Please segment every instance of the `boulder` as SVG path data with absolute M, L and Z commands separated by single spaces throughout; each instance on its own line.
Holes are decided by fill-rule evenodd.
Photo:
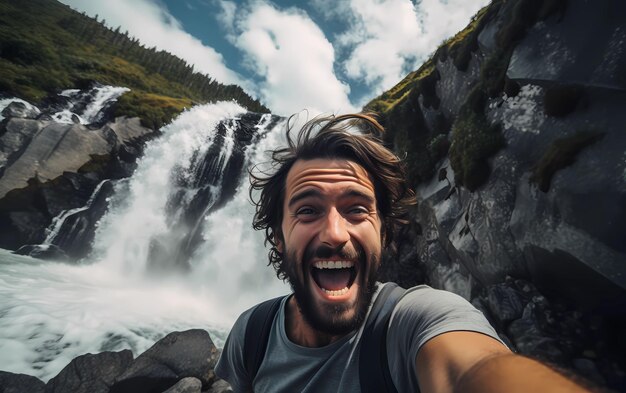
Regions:
M 47 383 L 45 393 L 108 393 L 116 378 L 128 368 L 133 360 L 133 356 L 131 350 L 124 350 L 119 352 L 104 352 L 97 354 L 85 354 L 74 359 L 56 376 Z
M 7 166 L 13 163 L 23 152 L 32 139 L 48 122 L 37 121 L 29 119 L 15 118 L 9 118 L 7 122 L 0 125 L 4 130 L 0 132 L 0 177 Z
M 94 156 L 104 156 L 109 154 L 115 146 L 106 139 L 102 133 L 91 131 L 79 124 L 68 125 L 70 124 L 49 123 L 43 125 L 42 129 L 32 139 L 21 155 L 9 166 L 5 168 L 4 174 L 0 180 L 0 199 L 4 198 L 10 191 L 27 187 L 30 179 L 36 179 L 41 183 L 46 183 L 60 176 L 66 171 L 75 172 L 92 160 Z
M 44 382 L 35 377 L 23 374 L 18 374 L 2 371 L 0 371 L 0 392 L 5 393 L 22 393 L 26 392 L 31 393 L 44 393 L 46 384 Z
M 1 113 L 3 117 L 35 119 L 40 113 L 39 109 L 32 105 L 19 101 L 14 101 L 4 108 Z
M 38 245 L 25 245 L 21 247 L 13 253 L 20 255 L 27 255 L 34 258 L 59 261 L 65 261 L 69 260 L 68 256 L 62 249 L 55 245 L 46 244 L 48 245 L 36 244 Z
M 185 377 L 179 381 L 173 386 L 162 393 L 201 393 L 202 386 L 202 382 L 198 379 L 193 377 Z
M 110 393 L 119 393 L 132 392 L 136 393 L 161 392 L 173 386 L 181 379 L 187 377 L 194 377 L 201 381 L 203 387 L 209 387 L 215 379 L 214 369 L 219 353 L 206 330 L 194 329 L 183 332 L 171 333 L 159 341 L 138 357 L 124 373 L 118 377 L 115 383 L 111 388 Z
M 232 393 L 233 391 L 231 386 L 224 380 L 221 379 L 217 380 L 212 384 L 210 389 L 205 392 L 207 393 Z

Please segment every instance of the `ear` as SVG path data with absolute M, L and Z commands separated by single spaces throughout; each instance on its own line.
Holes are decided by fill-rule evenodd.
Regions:
M 282 234 L 280 233 L 274 233 L 273 238 L 273 240 L 275 244 L 275 246 L 279 253 L 283 254 L 284 250 L 284 243 L 282 239 Z
M 275 238 L 276 247 L 279 252 L 279 253 L 283 254 L 283 244 L 280 240 L 276 239 Z

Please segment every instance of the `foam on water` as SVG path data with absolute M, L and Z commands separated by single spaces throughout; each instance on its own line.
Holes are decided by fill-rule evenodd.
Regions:
M 54 376 L 76 356 L 110 350 L 116 351 L 128 348 L 137 354 L 146 350 L 159 338 L 172 331 L 193 328 L 203 328 L 209 330 L 217 345 L 222 345 L 228 328 L 226 321 L 220 319 L 216 309 L 191 287 L 182 283 L 144 279 L 138 280 L 112 272 L 100 264 L 78 266 L 38 261 L 30 258 L 13 255 L 4 250 L 0 250 L 0 342 L 0 370 L 34 375 L 45 381 Z

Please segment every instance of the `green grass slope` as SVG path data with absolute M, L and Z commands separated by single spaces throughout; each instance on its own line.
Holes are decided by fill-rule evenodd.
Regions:
M 116 108 L 116 115 L 139 116 L 145 125 L 156 129 L 168 122 L 185 108 L 194 104 L 228 100 L 235 100 L 251 111 L 267 113 L 269 109 L 246 94 L 239 86 L 221 84 L 206 75 L 196 72 L 184 61 L 166 52 L 144 47 L 135 39 L 120 31 L 107 28 L 103 22 L 88 17 L 54 0 L 0 0 L 0 93 L 16 96 L 35 103 L 64 89 L 85 87 L 93 81 L 105 84 L 129 87 L 132 91 L 121 97 Z

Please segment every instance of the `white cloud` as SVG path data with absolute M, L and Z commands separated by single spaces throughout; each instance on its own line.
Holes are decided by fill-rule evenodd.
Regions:
M 237 6 L 235 2 L 226 0 L 221 0 L 218 4 L 220 7 L 220 11 L 217 16 L 217 19 L 227 33 L 227 39 L 232 42 L 235 38 L 234 36 L 235 18 L 237 10 Z
M 268 3 L 258 1 L 253 3 L 244 11 L 239 8 L 237 24 L 238 34 L 234 42 L 237 47 L 244 52 L 247 58 L 247 66 L 263 79 L 258 88 L 264 102 L 278 114 L 287 115 L 306 109 L 313 115 L 323 112 L 344 112 L 356 110 L 348 100 L 349 86 L 337 79 L 333 68 L 335 60 L 334 49 L 320 28 L 303 12 L 297 9 L 278 10 Z
M 196 71 L 202 72 L 223 83 L 244 85 L 248 84 L 240 76 L 225 66 L 223 56 L 210 47 L 203 45 L 201 41 L 185 32 L 180 24 L 165 8 L 150 0 L 137 0 L 133 1 L 121 0 L 95 1 L 73 0 L 60 0 L 64 3 L 91 16 L 99 15 L 100 20 L 105 19 L 108 27 L 114 27 L 121 26 L 122 31 L 128 30 L 129 34 L 139 39 L 141 43 L 148 47 L 155 46 L 159 49 L 165 50 L 181 58 L 194 65 Z
M 348 77 L 365 82 L 378 93 L 390 88 L 410 71 L 415 69 L 447 38 L 464 28 L 475 13 L 490 0 L 423 0 L 414 5 L 410 0 L 351 0 L 352 20 L 349 29 L 337 38 L 337 45 L 351 49 L 343 64 Z M 316 5 L 324 4 L 324 0 L 316 0 Z

